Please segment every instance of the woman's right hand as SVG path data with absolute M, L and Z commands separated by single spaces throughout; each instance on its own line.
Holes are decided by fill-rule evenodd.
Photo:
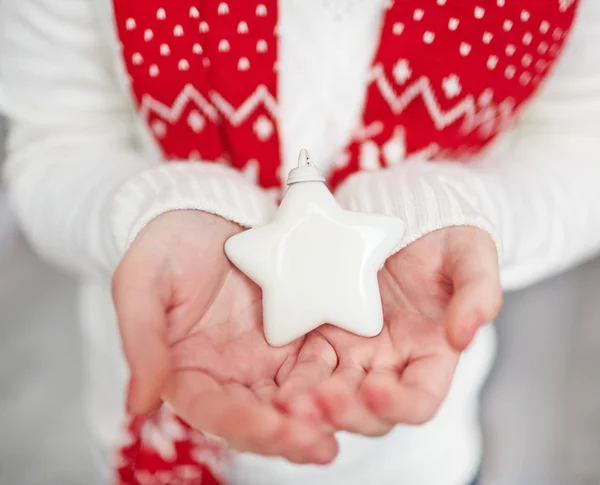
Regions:
M 125 354 L 131 370 L 128 411 L 136 415 L 145 414 L 166 400 L 182 418 L 195 428 L 223 437 L 233 447 L 262 454 L 283 456 L 295 462 L 328 463 L 337 454 L 337 444 L 331 432 L 318 424 L 284 414 L 274 406 L 272 399 L 282 378 L 297 359 L 303 343 L 302 339 L 282 348 L 271 348 L 263 337 L 261 291 L 255 284 L 235 268 L 224 255 L 223 244 L 242 228 L 217 216 L 198 211 L 184 210 L 163 214 L 149 224 L 136 239 L 124 257 L 113 278 L 113 296 Z

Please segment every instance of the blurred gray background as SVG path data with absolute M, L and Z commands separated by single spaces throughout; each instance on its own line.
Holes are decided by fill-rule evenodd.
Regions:
M 486 444 L 482 485 L 599 485 L 600 481 L 600 301 L 597 288 L 600 282 L 600 259 L 559 277 L 507 297 L 504 311 L 497 323 L 500 345 L 496 367 L 484 392 L 482 414 Z M 81 406 L 81 369 L 78 328 L 75 319 L 75 285 L 72 280 L 38 260 L 19 233 L 8 209 L 5 195 L 0 187 L 0 485 L 89 485 L 98 481 Z

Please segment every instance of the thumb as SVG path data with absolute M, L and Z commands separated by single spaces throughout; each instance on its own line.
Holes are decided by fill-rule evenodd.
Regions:
M 118 272 L 113 280 L 113 296 L 122 342 L 123 350 L 131 372 L 127 402 L 127 410 L 132 415 L 145 415 L 160 405 L 161 397 L 171 370 L 168 344 L 166 335 L 167 329 L 166 307 L 161 300 L 156 290 L 146 283 L 152 279 L 142 277 L 141 272 L 131 271 L 125 274 Z
M 479 229 L 472 229 L 481 232 L 475 237 L 462 238 L 451 245 L 448 260 L 452 263 L 448 265 L 449 275 L 453 283 L 454 292 L 446 311 L 446 327 L 448 342 L 457 350 L 462 351 L 466 349 L 482 326 L 496 318 L 500 311 L 503 303 L 503 296 L 500 283 L 497 253 L 495 245 L 489 236 Z

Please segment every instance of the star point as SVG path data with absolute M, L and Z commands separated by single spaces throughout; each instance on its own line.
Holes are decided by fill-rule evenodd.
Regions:
M 273 346 L 285 345 L 326 323 L 333 325 L 361 336 L 370 337 L 378 335 L 383 326 L 383 317 L 377 277 L 378 270 L 397 247 L 404 232 L 404 223 L 399 219 L 382 215 L 353 212 L 342 209 L 321 180 L 307 181 L 306 174 L 315 168 L 309 163 L 301 166 L 301 182 L 291 184 L 272 223 L 246 231 L 230 238 L 225 245 L 225 251 L 232 263 L 262 288 L 264 329 L 266 340 Z

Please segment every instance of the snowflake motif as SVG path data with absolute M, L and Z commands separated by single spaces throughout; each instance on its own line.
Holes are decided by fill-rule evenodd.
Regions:
M 449 21 L 448 26 L 449 30 L 454 31 L 457 29 L 460 21 L 456 18 L 450 18 Z
M 189 485 L 201 483 L 202 477 L 202 472 L 199 471 L 198 468 L 193 465 L 179 465 L 174 469 L 173 474 L 175 478 L 179 479 L 179 483 L 182 485 Z
M 346 150 L 344 150 L 335 157 L 333 164 L 334 167 L 338 169 L 342 169 L 347 167 L 351 159 L 351 154 Z
M 482 37 L 482 41 L 486 44 L 490 44 L 493 38 L 493 34 L 489 32 L 485 32 Z
M 264 115 L 260 115 L 256 120 L 253 125 L 254 134 L 255 133 L 259 140 L 264 142 L 270 138 L 274 131 L 274 127 L 272 122 Z
M 415 9 L 413 14 L 413 18 L 415 21 L 419 21 L 423 19 L 424 15 L 424 10 L 422 9 Z
M 176 456 L 176 452 L 175 443 L 185 439 L 186 435 L 184 428 L 171 413 L 168 409 L 163 406 L 160 409 L 156 418 L 147 420 L 143 425 L 141 431 L 141 439 L 142 445 L 156 451 L 161 458 L 166 461 L 173 461 Z
M 456 74 L 452 74 L 447 77 L 443 79 L 442 84 L 443 89 L 447 99 L 452 99 L 459 95 L 462 90 L 462 86 L 459 78 Z
M 485 13 L 485 9 L 479 6 L 477 6 L 474 11 L 474 17 L 477 19 L 481 19 L 484 17 Z
M 204 118 L 198 110 L 192 110 L 189 114 L 187 120 L 189 127 L 196 133 L 200 133 L 203 129 L 206 123 Z
M 471 51 L 472 46 L 469 44 L 465 42 L 462 42 L 459 49 L 461 55 L 463 56 L 467 56 Z
M 393 71 L 393 75 L 396 82 L 400 85 L 405 84 L 412 75 L 412 70 L 407 59 L 399 59 L 394 66 Z
M 380 154 L 379 147 L 375 142 L 371 141 L 367 141 L 362 143 L 360 148 L 359 163 L 360 169 L 367 172 L 372 171 L 376 171 L 381 169 Z
M 204 465 L 211 471 L 214 476 L 222 482 L 229 483 L 229 470 L 227 466 L 227 460 L 223 460 L 222 453 L 215 450 L 209 449 L 203 446 L 192 449 L 191 455 L 193 460 Z M 201 483 L 202 482 L 190 482 L 189 485 Z
M 392 136 L 382 145 L 382 152 L 387 166 L 396 165 L 406 159 L 406 135 L 404 127 L 399 126 L 394 129 Z

